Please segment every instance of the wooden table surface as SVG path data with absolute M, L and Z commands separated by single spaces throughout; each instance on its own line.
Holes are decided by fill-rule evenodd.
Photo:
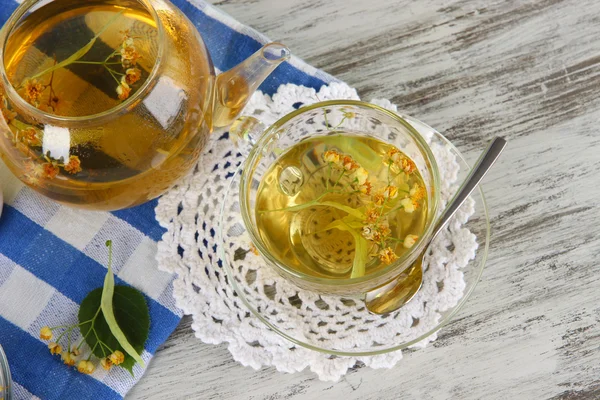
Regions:
M 158 352 L 147 373 L 131 393 L 129 399 L 483 399 L 600 399 L 600 211 L 597 207 L 600 194 L 600 2 L 596 0 L 327 0 L 233 0 L 214 3 L 237 19 L 290 46 L 295 54 L 356 87 L 363 99 L 389 98 L 410 114 L 438 128 L 472 160 L 492 136 L 501 135 L 510 141 L 507 150 L 483 186 L 490 206 L 493 233 L 489 261 L 479 285 L 465 307 L 431 347 L 410 353 L 392 370 L 353 369 L 338 383 L 320 382 L 312 373 L 282 374 L 271 368 L 255 371 L 233 361 L 225 346 L 205 345 L 193 336 L 188 317 Z

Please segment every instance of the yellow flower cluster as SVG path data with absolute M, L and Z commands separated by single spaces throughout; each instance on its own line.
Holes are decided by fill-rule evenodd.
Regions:
M 17 120 L 17 113 L 9 109 L 9 105 L 7 100 L 3 94 L 0 94 L 0 110 L 5 122 L 11 126 L 13 134 L 12 140 L 16 148 L 29 158 L 25 163 L 25 177 L 28 182 L 32 184 L 38 184 L 41 179 L 52 180 L 58 176 L 62 167 L 67 174 L 76 174 L 82 171 L 81 162 L 78 156 L 71 155 L 67 161 L 53 159 L 49 154 L 45 155 L 40 155 L 36 149 L 42 147 L 42 141 L 43 135 L 41 130 L 31 125 Z M 40 100 L 45 90 L 50 87 L 50 99 L 52 103 L 58 101 L 51 86 L 52 78 L 49 84 L 43 85 L 35 79 L 26 79 L 22 87 L 23 92 L 22 97 L 30 104 L 41 109 Z
M 40 180 L 44 179 L 49 180 L 56 178 L 60 172 L 61 166 L 64 170 L 64 171 L 70 174 L 76 174 L 82 171 L 81 162 L 78 156 L 71 155 L 67 163 L 63 163 L 45 156 L 45 162 L 42 163 L 31 160 L 27 161 L 25 165 L 25 176 L 28 182 L 32 184 L 38 184 Z
M 77 358 L 81 353 L 80 348 L 83 343 L 83 340 L 78 346 L 74 346 L 70 349 L 64 350 L 62 346 L 56 342 L 48 342 L 48 349 L 52 355 L 60 355 L 63 363 L 68 366 L 75 366 L 77 363 L 77 369 L 80 373 L 87 374 L 91 374 L 95 371 L 96 367 L 94 363 L 90 361 L 91 355 L 86 359 L 82 359 L 77 362 Z M 111 354 L 104 358 L 100 359 L 100 364 L 104 370 L 110 370 L 113 365 L 119 365 L 123 363 L 125 359 L 124 353 L 118 350 L 114 350 Z M 48 341 L 53 339 L 53 329 L 57 329 L 45 326 L 40 329 L 40 339 Z M 72 326 L 66 331 L 70 333 L 73 328 Z M 62 337 L 61 333 L 57 341 Z
M 95 370 L 95 366 L 91 361 L 87 360 L 80 360 L 77 369 L 80 373 L 87 374 L 92 374 Z
M 73 155 L 69 157 L 69 159 L 68 163 L 64 164 L 64 170 L 70 174 L 75 174 L 81 171 L 82 171 L 81 164 L 81 162 L 78 156 L 73 156 Z
M 364 225 L 362 229 L 361 234 L 364 238 L 368 240 L 376 243 L 385 242 L 390 235 L 391 231 L 387 222 L 388 221 L 377 224 L 368 224 Z
M 124 35 L 122 44 L 119 53 L 121 57 L 121 63 L 123 68 L 126 69 L 125 73 L 122 77 L 119 85 L 116 90 L 119 99 L 122 100 L 129 98 L 131 91 L 131 86 L 141 79 L 141 70 L 136 67 L 138 61 L 141 57 L 135 46 L 134 39 L 130 34 L 128 29 L 127 31 L 120 32 Z
M 379 184 L 369 179 L 369 172 L 365 169 L 350 156 L 331 149 L 323 153 L 324 161 L 344 172 L 352 182 L 354 190 L 362 194 L 370 196 L 366 202 L 365 217 L 360 233 L 362 237 L 369 241 L 376 254 L 383 263 L 391 264 L 398 258 L 393 248 L 387 244 L 391 239 L 398 240 L 390 237 L 391 233 L 385 210 L 398 209 L 394 204 L 408 213 L 414 212 L 426 195 L 425 189 L 416 184 L 410 191 L 404 191 L 404 197 L 397 202 L 393 201 L 400 196 L 400 189 L 388 180 L 388 185 L 380 185 L 378 190 L 374 192 L 374 186 Z M 397 174 L 403 173 L 411 174 L 417 170 L 414 162 L 405 156 L 397 148 L 391 148 L 383 159 L 390 167 L 394 166 Z M 418 236 L 409 234 L 401 242 L 404 248 L 410 248 L 417 242 Z
M 388 247 L 383 249 L 379 252 L 379 256 L 380 260 L 386 264 L 390 264 L 395 261 L 396 261 L 398 257 L 397 256 L 394 251 L 391 247 Z
M 408 174 L 412 174 L 417 169 L 415 163 L 410 159 L 406 157 L 396 148 L 391 148 L 387 153 L 386 162 L 391 165 L 395 165 L 399 170 L 403 171 Z
M 26 101 L 35 107 L 39 107 L 39 101 L 46 87 L 41 84 L 35 79 L 31 80 L 26 80 L 24 88 L 24 97 Z
M 349 155 L 342 154 L 335 150 L 328 150 L 323 154 L 323 158 L 327 163 L 344 171 L 350 178 L 356 190 L 363 194 L 370 195 L 372 188 L 372 184 L 369 180 L 369 172 L 358 163 Z
M 20 141 L 31 147 L 40 147 L 42 144 L 40 131 L 31 126 L 21 130 L 17 132 L 17 136 L 19 137 Z
M 398 256 L 394 251 L 399 247 L 391 245 L 392 241 L 399 243 L 406 249 L 412 248 L 417 242 L 419 237 L 411 233 L 400 239 L 392 236 L 389 218 L 395 218 L 394 213 L 401 210 L 406 213 L 412 213 L 418 208 L 427 194 L 425 188 L 416 183 L 409 189 L 409 175 L 417 171 L 415 163 L 396 148 L 391 148 L 384 156 L 382 160 L 387 167 L 387 182 L 382 181 L 381 171 L 371 177 L 368 171 L 364 168 L 350 155 L 342 153 L 334 149 L 329 149 L 322 154 L 322 159 L 329 165 L 329 176 L 326 182 L 327 189 L 319 198 L 305 204 L 319 204 L 320 199 L 328 193 L 347 194 L 358 194 L 357 200 L 362 203 L 362 207 L 352 208 L 345 204 L 334 205 L 335 201 L 326 201 L 327 205 L 345 211 L 348 215 L 340 220 L 332 222 L 330 229 L 339 229 L 351 232 L 356 241 L 362 240 L 367 242 L 367 257 L 378 257 L 382 263 L 391 264 L 397 260 Z M 339 172 L 335 174 L 333 187 L 331 184 L 334 170 Z M 355 262 L 357 257 L 364 258 L 364 255 L 355 255 Z
M 122 61 L 121 60 L 123 68 L 129 68 L 137 65 L 137 62 L 141 57 L 137 50 L 135 46 L 134 39 L 131 35 L 129 30 L 119 32 L 123 35 L 123 39 L 120 52 Z

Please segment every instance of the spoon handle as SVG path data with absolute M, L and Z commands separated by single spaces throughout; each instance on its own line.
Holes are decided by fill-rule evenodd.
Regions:
M 453 198 L 449 202 L 446 208 L 438 221 L 433 234 L 432 239 L 438 234 L 477 186 L 493 165 L 506 146 L 507 141 L 500 137 L 495 137 L 482 154 L 473 168 Z

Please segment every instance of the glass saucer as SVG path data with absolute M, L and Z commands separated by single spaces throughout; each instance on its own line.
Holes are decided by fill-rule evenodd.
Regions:
M 398 311 L 382 316 L 367 314 L 359 299 L 328 295 L 318 296 L 318 301 L 313 301 L 316 295 L 312 292 L 307 296 L 306 291 L 283 279 L 256 254 L 247 259 L 247 254 L 254 250 L 239 213 L 240 170 L 237 170 L 225 194 L 219 220 L 217 238 L 219 259 L 236 294 L 250 311 L 271 330 L 293 343 L 313 350 L 339 356 L 371 356 L 407 348 L 425 340 L 449 322 L 466 302 L 480 279 L 487 258 L 490 234 L 489 216 L 483 192 L 480 187 L 471 196 L 475 204 L 475 212 L 463 226 L 473 234 L 478 245 L 475 255 L 459 273 L 463 274 L 464 288 L 460 285 L 463 295 L 455 304 L 434 312 L 435 316 L 429 318 L 425 329 L 409 329 L 402 332 L 388 332 L 371 340 L 364 340 L 359 344 L 348 345 L 348 335 L 364 335 L 368 330 L 363 324 L 377 324 L 377 328 L 386 325 L 387 318 L 403 317 Z M 460 184 L 466 177 L 471 168 L 457 149 L 441 134 L 418 120 L 403 115 L 424 137 L 431 137 L 430 146 L 441 145 L 455 158 L 459 168 L 456 184 Z M 356 325 L 347 323 L 353 308 L 363 314 L 361 318 L 356 317 Z M 414 299 L 403 307 L 415 307 Z M 309 308 L 306 303 L 308 297 L 313 298 Z M 261 285 L 257 287 L 257 276 L 261 277 Z M 407 326 L 420 322 L 414 319 Z M 322 331 L 324 326 L 326 334 L 315 334 Z

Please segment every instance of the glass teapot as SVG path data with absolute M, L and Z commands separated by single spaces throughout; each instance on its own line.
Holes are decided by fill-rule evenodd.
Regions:
M 229 125 L 237 116 L 260 83 L 281 63 L 290 57 L 289 49 L 278 43 L 268 44 L 235 68 L 217 76 L 204 43 L 195 27 L 178 8 L 164 0 L 27 0 L 17 8 L 0 33 L 0 156 L 12 172 L 29 187 L 56 201 L 78 207 L 97 210 L 115 210 L 134 206 L 159 196 L 194 166 L 213 129 Z

